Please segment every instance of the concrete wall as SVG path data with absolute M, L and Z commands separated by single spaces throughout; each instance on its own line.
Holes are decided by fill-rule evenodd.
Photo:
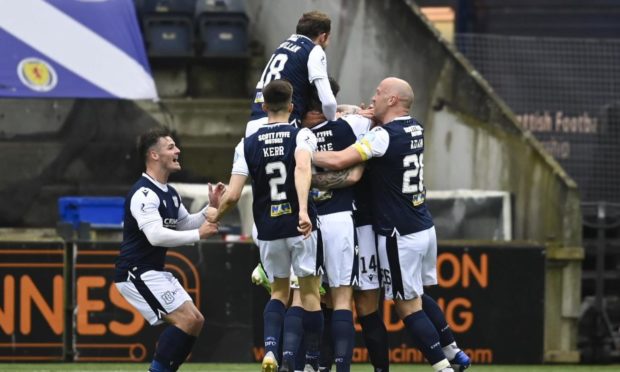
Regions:
M 439 38 L 410 0 L 338 0 L 267 0 L 249 2 L 254 37 L 263 40 L 267 51 L 273 50 L 294 28 L 298 18 L 305 11 L 319 9 L 329 14 L 333 22 L 331 43 L 327 50 L 329 72 L 338 79 L 342 87 L 338 102 L 349 103 L 368 102 L 379 82 L 387 76 L 397 76 L 410 82 L 416 95 L 412 114 L 425 124 L 426 134 L 424 180 L 429 190 L 460 189 L 508 190 L 514 197 L 514 239 L 551 243 L 548 254 L 545 344 L 546 360 L 551 361 L 576 361 L 576 322 L 580 299 L 581 221 L 579 194 L 575 184 L 532 136 L 524 132 L 518 127 L 514 116 L 486 83 L 458 52 Z

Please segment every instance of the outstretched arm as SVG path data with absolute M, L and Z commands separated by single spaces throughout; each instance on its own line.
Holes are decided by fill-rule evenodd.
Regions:
M 338 171 L 331 171 L 318 173 L 312 175 L 312 186 L 321 189 L 329 189 L 349 187 L 358 182 L 363 174 L 364 168 L 364 164 L 360 164 Z
M 207 221 L 216 222 L 233 207 L 237 204 L 241 195 L 244 185 L 247 179 L 247 176 L 239 174 L 232 174 L 227 189 L 221 197 L 219 202 L 219 206 L 217 209 L 209 207 L 207 211 Z
M 313 160 L 314 164 L 320 167 L 331 170 L 341 170 L 363 162 L 364 160 L 356 148 L 353 145 L 341 151 L 323 151 L 315 153 Z

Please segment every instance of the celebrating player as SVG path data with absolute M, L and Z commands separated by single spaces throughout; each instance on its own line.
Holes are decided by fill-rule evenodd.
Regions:
M 326 56 L 324 50 L 328 46 L 331 27 L 331 21 L 327 15 L 318 11 L 312 11 L 302 15 L 296 27 L 296 33 L 292 35 L 275 50 L 268 62 L 257 84 L 255 96 L 252 107 L 251 120 L 248 124 L 247 132 L 257 130 L 250 127 L 264 124 L 267 116 L 261 106 L 264 101 L 263 88 L 271 81 L 281 79 L 289 81 L 293 87 L 293 109 L 287 122 L 300 121 L 307 110 L 307 105 L 310 97 L 312 85 L 316 87 L 321 101 L 323 111 L 328 119 L 334 119 L 337 105 L 328 80 Z
M 287 122 L 293 107 L 291 102 L 293 89 L 290 83 L 283 80 L 274 80 L 264 87 L 262 94 L 264 99 L 263 108 L 268 113 L 268 122 L 251 133 L 237 146 L 230 183 L 217 211 L 209 210 L 209 220 L 216 221 L 238 201 L 244 184 L 248 176 L 252 177 L 253 203 L 253 215 L 257 230 L 257 239 L 262 263 L 271 283 L 271 299 L 266 305 L 264 313 L 264 340 L 266 353 L 262 363 L 262 371 L 275 372 L 278 367 L 277 354 L 289 292 L 289 278 L 291 266 L 299 281 L 301 301 L 306 312 L 304 317 L 307 352 L 318 356 L 318 352 L 323 325 L 319 294 L 321 263 L 317 258 L 316 208 L 309 196 L 312 154 L 316 149 L 316 138 L 309 129 L 298 129 Z M 293 371 L 297 349 L 283 349 L 282 371 Z M 283 346 L 294 344 L 284 341 Z
M 176 371 L 188 356 L 203 326 L 204 318 L 184 288 L 171 273 L 163 271 L 167 248 L 191 244 L 217 233 L 218 225 L 205 220 L 204 210 L 195 214 L 189 214 L 181 202 L 181 198 L 174 188 L 167 184 L 169 175 L 181 169 L 179 158 L 180 151 L 171 136 L 170 131 L 164 128 L 157 128 L 142 135 L 139 141 L 139 153 L 144 157 L 146 169 L 142 176 L 133 186 L 125 202 L 125 216 L 120 254 L 116 261 L 115 284 L 122 296 L 143 315 L 152 326 L 165 322 L 170 324 L 160 335 L 149 371 L 154 372 Z M 210 195 L 211 205 L 216 207 L 223 187 L 219 186 Z
M 429 317 L 423 309 L 423 286 L 437 284 L 436 273 L 436 259 L 437 251 L 435 229 L 425 202 L 426 192 L 423 183 L 423 151 L 424 147 L 423 126 L 408 115 L 414 96 L 410 85 L 401 79 L 387 78 L 380 83 L 372 99 L 376 118 L 381 124 L 351 146 L 341 151 L 318 152 L 313 161 L 319 166 L 329 169 L 343 169 L 370 159 L 369 172 L 371 182 L 373 219 L 378 238 L 379 264 L 386 298 L 394 300 L 397 313 L 404 323 L 416 346 L 424 355 L 436 371 L 453 371 L 444 352 L 466 355 L 456 348 L 440 347 L 440 335 L 432 320 L 438 318 L 437 313 Z M 457 368 L 467 368 L 470 362 L 467 358 L 465 366 L 459 364 Z

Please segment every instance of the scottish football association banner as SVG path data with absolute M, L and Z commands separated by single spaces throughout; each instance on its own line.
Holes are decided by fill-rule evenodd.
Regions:
M 128 0 L 0 0 L 0 97 L 66 97 L 144 99 L 157 99 L 157 94 L 146 56 L 133 2 Z

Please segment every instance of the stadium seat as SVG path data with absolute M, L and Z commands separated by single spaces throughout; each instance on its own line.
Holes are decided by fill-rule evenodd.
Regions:
M 246 58 L 249 54 L 247 30 L 248 28 L 248 18 L 245 12 L 245 3 L 241 0 L 200 0 L 196 2 L 196 16 L 198 28 L 198 32 L 201 44 L 201 51 L 200 55 L 204 57 L 225 57 Z
M 192 57 L 194 54 L 194 27 L 191 19 L 187 17 L 166 15 L 162 16 L 154 15 L 156 16 L 145 15 L 143 21 L 144 33 L 148 55 L 152 57 Z
M 135 3 L 142 20 L 143 29 L 148 55 L 152 57 L 190 57 L 194 56 L 194 28 L 193 17 L 196 5 L 196 0 L 136 0 Z

